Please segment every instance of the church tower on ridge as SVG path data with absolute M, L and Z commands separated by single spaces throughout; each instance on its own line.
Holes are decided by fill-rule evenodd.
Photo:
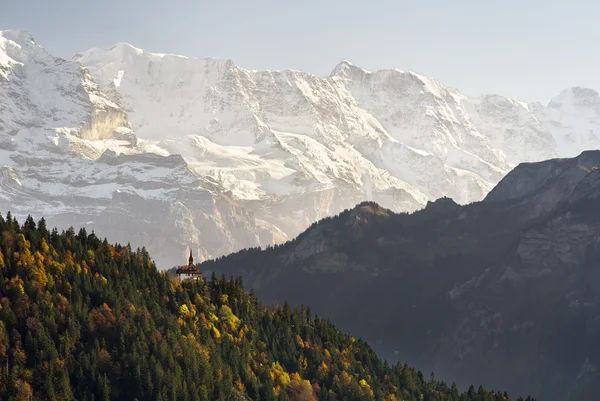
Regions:
M 192 252 L 190 247 L 190 253 L 187 265 L 180 267 L 176 269 L 176 273 L 179 279 L 192 278 L 201 278 L 202 274 L 199 268 L 194 263 Z

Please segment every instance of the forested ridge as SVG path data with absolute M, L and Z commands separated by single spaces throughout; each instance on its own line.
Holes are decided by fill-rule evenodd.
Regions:
M 417 400 L 504 401 L 509 399 L 505 394 L 472 387 L 461 395 L 456 387 L 402 364 L 391 366 L 380 360 L 366 343 L 336 329 L 328 320 L 313 316 L 308 308 L 291 309 L 288 305 L 268 306 L 258 301 L 254 294 L 245 290 L 241 279 L 179 280 L 159 271 L 144 248 L 135 250 L 129 246 L 113 245 L 82 229 L 60 232 L 47 229 L 44 219 L 36 223 L 31 217 L 21 226 L 10 214 L 0 220 L 0 400 L 182 400 Z

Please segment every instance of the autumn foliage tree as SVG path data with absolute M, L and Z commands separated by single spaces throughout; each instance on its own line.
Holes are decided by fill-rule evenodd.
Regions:
M 21 227 L 10 214 L 0 220 L 0 400 L 157 400 L 304 400 L 507 401 L 506 395 L 481 389 L 460 394 L 455 387 L 432 379 L 426 380 L 421 373 L 405 365 L 389 366 L 378 358 L 367 344 L 337 330 L 329 321 L 312 316 L 308 308 L 268 307 L 257 300 L 255 295 L 246 291 L 241 280 L 214 277 L 209 281 L 199 280 L 181 282 L 156 269 L 146 250 L 111 244 L 84 230 L 49 231 L 43 219 L 36 223 L 30 216 Z

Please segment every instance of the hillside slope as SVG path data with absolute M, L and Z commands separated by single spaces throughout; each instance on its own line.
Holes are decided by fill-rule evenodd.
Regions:
M 508 401 L 506 395 L 473 388 L 460 396 L 457 388 L 424 376 L 406 365 L 389 366 L 378 358 L 367 344 L 339 331 L 326 320 L 312 316 L 306 307 L 293 310 L 288 306 L 268 308 L 243 288 L 241 280 L 179 281 L 157 271 L 145 249 L 133 250 L 130 246 L 111 245 L 84 230 L 48 231 L 43 219 L 36 224 L 30 217 L 22 227 L 9 213 L 5 219 L 0 216 L 0 392 L 3 400 L 314 400 L 415 400 Z
M 600 194 L 600 151 L 589 151 L 571 159 L 558 159 L 520 165 L 505 177 L 482 202 L 461 206 L 448 198 L 442 198 L 411 214 L 396 214 L 373 203 L 364 203 L 333 218 L 322 220 L 289 243 L 262 251 L 254 248 L 202 264 L 202 269 L 242 277 L 266 301 L 286 299 L 293 304 L 306 304 L 341 327 L 366 339 L 381 355 L 391 358 L 406 358 L 421 369 L 434 370 L 464 385 L 474 378 L 490 387 L 528 393 L 545 400 L 596 400 L 600 361 L 600 273 L 597 262 L 600 257 L 600 217 L 597 206 Z

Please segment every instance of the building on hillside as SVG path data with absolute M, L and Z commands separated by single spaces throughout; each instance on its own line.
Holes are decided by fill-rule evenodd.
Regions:
M 187 265 L 179 267 L 176 271 L 176 273 L 179 279 L 192 278 L 202 278 L 202 274 L 199 268 L 194 263 L 193 256 L 190 248 L 190 254 Z

